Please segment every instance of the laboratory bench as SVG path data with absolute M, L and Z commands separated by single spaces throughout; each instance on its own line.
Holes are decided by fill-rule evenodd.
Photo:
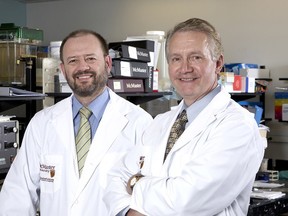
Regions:
M 249 210 L 247 216 L 281 216 L 288 215 L 288 181 L 275 181 L 277 182 L 272 182 L 275 183 L 284 184 L 284 186 L 270 189 L 272 191 L 280 191 L 286 194 L 286 195 L 280 198 L 272 199 L 260 199 L 252 198 L 250 199 L 250 203 Z

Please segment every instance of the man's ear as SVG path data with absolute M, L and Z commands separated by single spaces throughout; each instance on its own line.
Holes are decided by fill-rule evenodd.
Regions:
M 61 72 L 67 81 L 66 72 L 66 71 L 63 63 L 61 61 L 60 66 L 60 71 L 61 69 L 60 74 Z
M 105 56 L 105 60 L 104 58 L 105 62 L 105 66 L 108 70 L 110 72 L 112 68 L 112 59 L 110 55 Z
M 223 67 L 224 63 L 224 58 L 222 54 L 221 54 L 217 61 L 216 62 L 216 68 L 215 72 L 216 74 L 220 74 L 221 71 Z

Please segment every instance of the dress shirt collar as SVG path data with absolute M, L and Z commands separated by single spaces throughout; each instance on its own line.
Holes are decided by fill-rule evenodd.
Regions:
M 183 104 L 183 108 L 181 109 L 186 109 L 187 112 L 188 122 L 186 125 L 187 126 L 193 122 L 193 121 L 198 115 L 212 100 L 221 90 L 221 86 L 219 84 L 218 86 L 205 96 L 188 107 L 187 106 L 184 102 Z
M 99 120 L 101 119 L 105 109 L 110 97 L 109 98 L 109 93 L 107 88 L 105 88 L 105 89 L 102 93 L 89 104 L 88 108 L 92 111 L 94 116 Z M 82 107 L 83 105 L 79 102 L 75 96 L 73 96 L 72 99 L 72 103 L 73 119 L 76 117 L 79 111 Z

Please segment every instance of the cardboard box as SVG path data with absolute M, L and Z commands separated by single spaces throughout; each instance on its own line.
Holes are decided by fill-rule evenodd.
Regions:
M 220 75 L 222 84 L 223 83 L 228 83 L 226 82 L 230 83 L 233 83 L 234 81 L 234 73 L 232 72 L 221 72 Z
M 252 68 L 248 68 L 244 69 L 240 69 L 240 75 L 248 77 L 251 77 L 261 79 L 261 78 L 266 79 L 270 78 L 270 70 L 268 69 Z
M 228 92 L 240 92 L 238 91 L 234 91 L 234 73 L 232 72 L 221 72 L 220 75 L 221 82 L 222 84 Z

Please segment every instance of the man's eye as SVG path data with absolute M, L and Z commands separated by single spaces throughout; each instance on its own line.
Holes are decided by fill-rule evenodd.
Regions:
M 172 62 L 176 62 L 180 61 L 180 58 L 176 57 L 175 57 L 171 59 Z
M 188 58 L 188 61 L 191 62 L 199 61 L 203 58 L 200 56 L 192 56 Z
M 94 63 L 97 59 L 94 57 L 90 57 L 86 59 L 86 62 L 89 63 Z
M 70 59 L 68 62 L 68 64 L 72 64 L 77 62 L 77 60 L 75 59 Z

